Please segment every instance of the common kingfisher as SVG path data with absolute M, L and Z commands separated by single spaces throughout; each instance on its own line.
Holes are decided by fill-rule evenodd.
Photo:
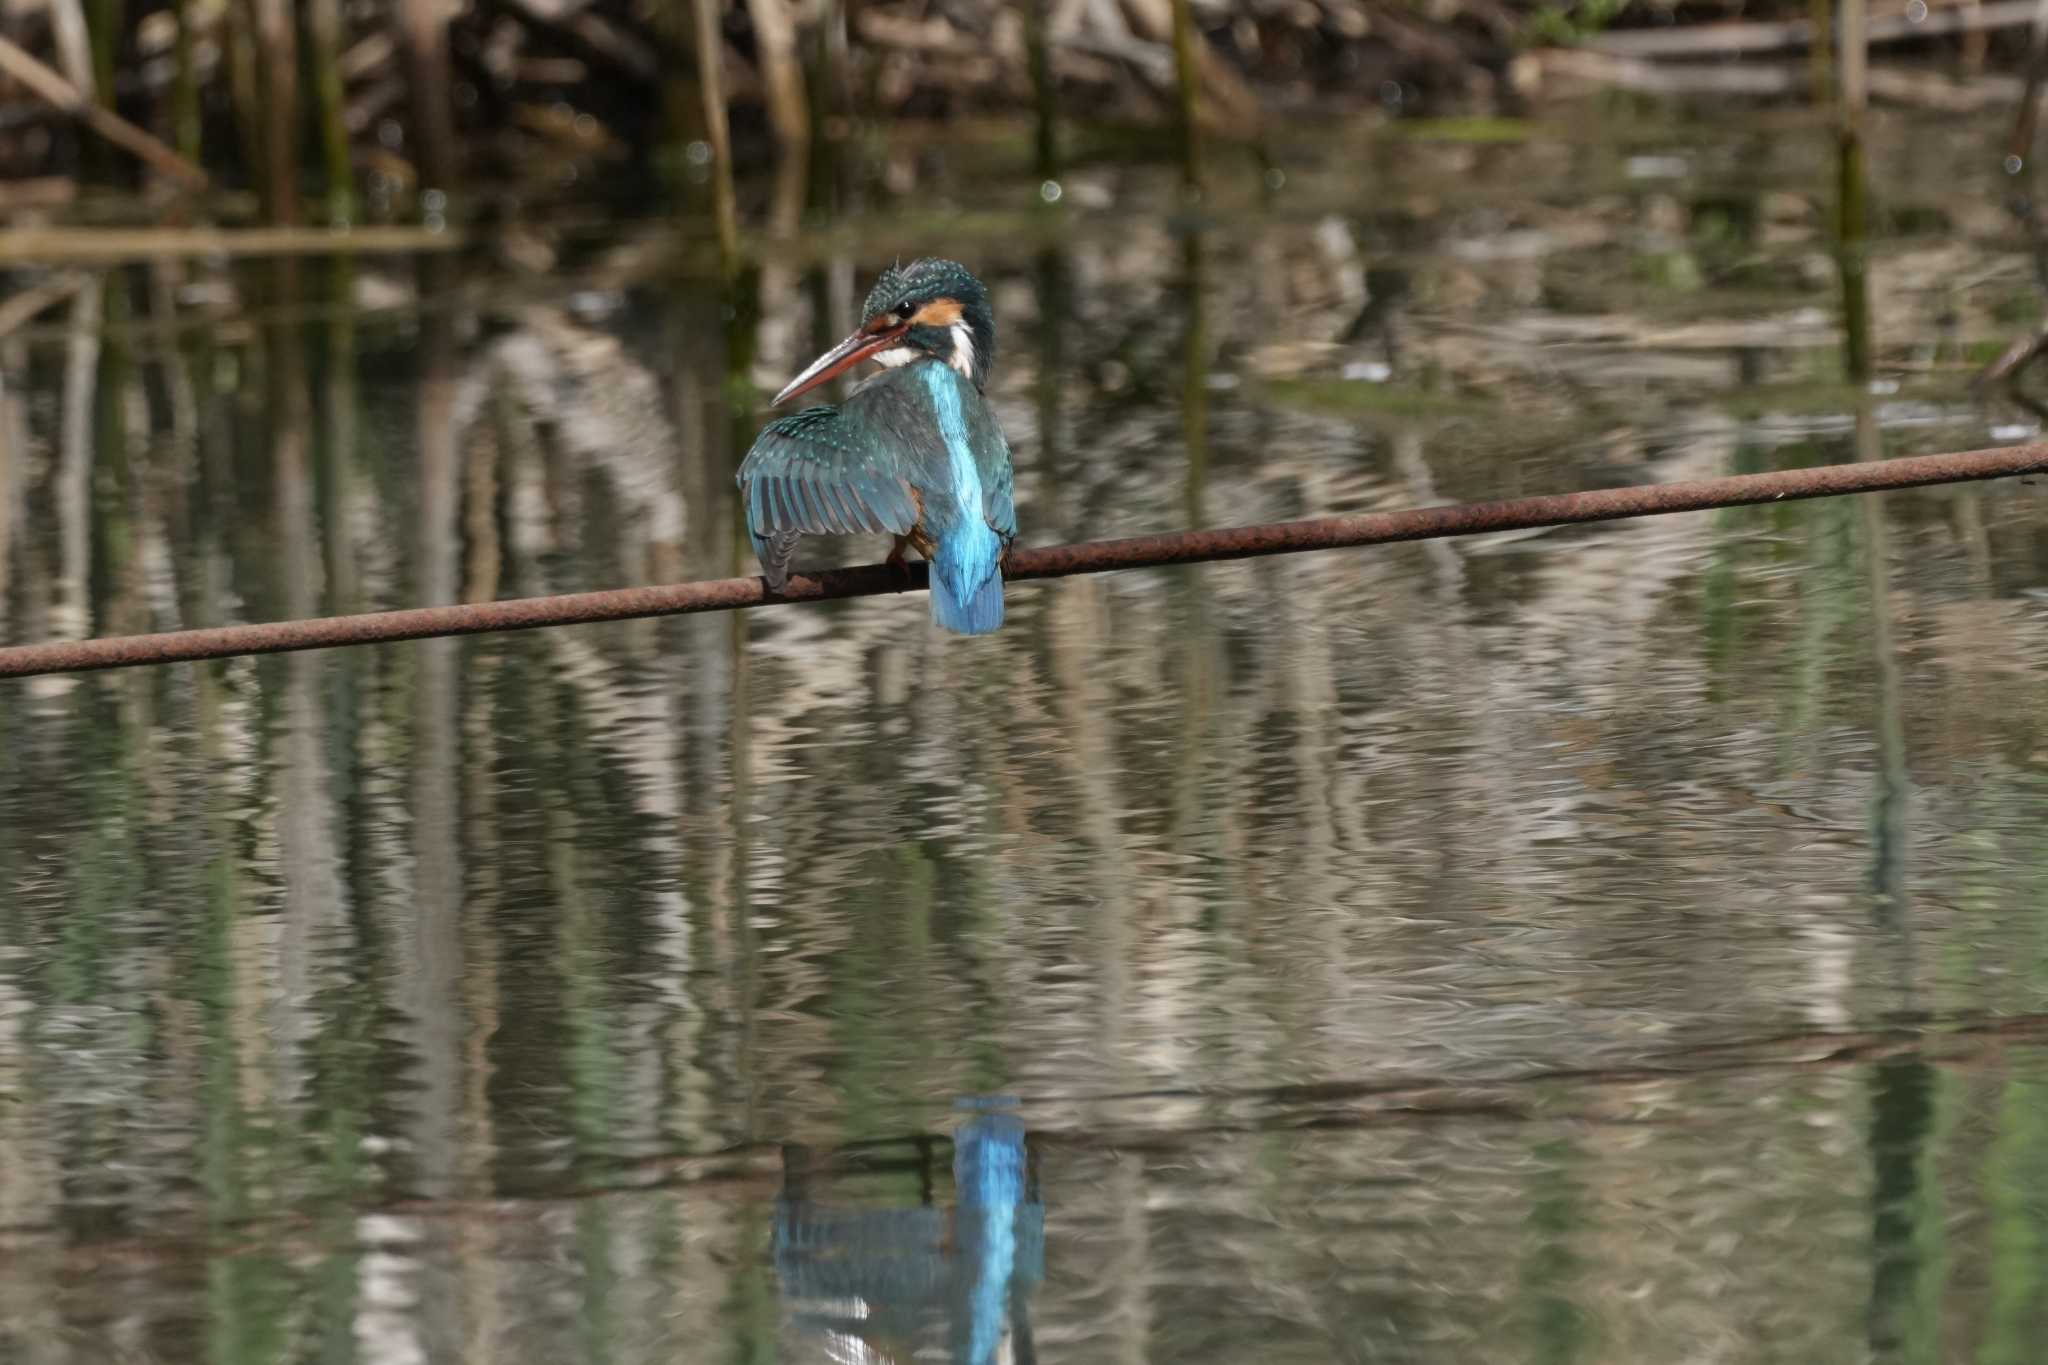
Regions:
M 1003 622 L 1003 567 L 1016 532 L 1011 459 L 1006 439 L 984 393 L 994 358 L 994 321 L 987 289 L 966 267 L 949 260 L 923 259 L 884 270 L 868 295 L 859 328 L 797 375 L 772 401 L 780 405 L 871 358 L 885 367 L 838 407 L 814 406 L 775 420 L 762 431 L 737 472 L 751 536 L 770 590 L 781 591 L 803 534 L 894 533 L 889 563 L 901 569 L 909 546 L 930 562 L 930 613 L 939 625 L 964 635 L 991 633 Z

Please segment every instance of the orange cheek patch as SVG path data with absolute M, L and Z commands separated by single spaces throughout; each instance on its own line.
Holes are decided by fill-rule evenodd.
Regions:
M 915 323 L 936 327 L 949 327 L 961 318 L 964 309 L 959 302 L 951 299 L 938 299 L 923 306 L 912 319 Z

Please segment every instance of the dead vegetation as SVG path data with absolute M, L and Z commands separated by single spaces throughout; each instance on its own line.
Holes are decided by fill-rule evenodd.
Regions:
M 739 158 L 841 139 L 861 120 L 908 121 L 1036 111 L 1041 163 L 1055 158 L 1054 123 L 1190 125 L 1238 141 L 1331 107 L 1382 106 L 1394 114 L 1476 100 L 1509 111 L 1533 93 L 1588 85 L 1805 98 L 1811 30 L 1803 5 L 1733 8 L 1531 0 L 868 0 L 457 0 L 7 0 L 0 4 L 0 214 L 76 213 L 82 185 L 211 192 L 208 217 L 258 214 L 274 224 L 432 219 L 460 187 L 470 199 L 644 192 L 710 136 L 702 54 L 716 46 L 715 88 Z M 2034 0 L 1916 6 L 1886 2 L 1871 8 L 1871 42 L 1918 61 L 1873 83 L 1876 98 L 1941 108 L 2017 96 L 2018 77 L 1958 85 L 1990 64 L 2024 67 Z M 1184 10 L 1191 42 L 1176 54 L 1176 9 Z

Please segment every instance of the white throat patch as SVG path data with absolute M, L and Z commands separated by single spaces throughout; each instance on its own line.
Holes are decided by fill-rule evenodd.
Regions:
M 873 360 L 887 368 L 896 368 L 910 363 L 917 358 L 917 353 L 909 347 L 896 347 L 876 353 Z
M 965 320 L 957 320 L 951 324 L 950 330 L 953 340 L 953 353 L 948 362 L 962 376 L 973 380 L 976 355 L 972 333 Z

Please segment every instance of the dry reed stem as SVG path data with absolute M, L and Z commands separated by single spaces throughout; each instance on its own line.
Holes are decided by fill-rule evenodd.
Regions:
M 163 142 L 91 99 L 68 79 L 13 42 L 0 37 L 0 69 L 49 105 L 77 118 L 110 143 L 119 146 L 153 168 L 198 190 L 209 183 L 205 173 Z
M 0 263 L 96 263 L 221 255 L 235 258 L 346 253 L 373 254 L 453 251 L 466 245 L 465 235 L 456 231 L 406 227 L 359 227 L 344 231 L 303 227 L 268 228 L 108 229 L 78 228 L 0 230 Z

